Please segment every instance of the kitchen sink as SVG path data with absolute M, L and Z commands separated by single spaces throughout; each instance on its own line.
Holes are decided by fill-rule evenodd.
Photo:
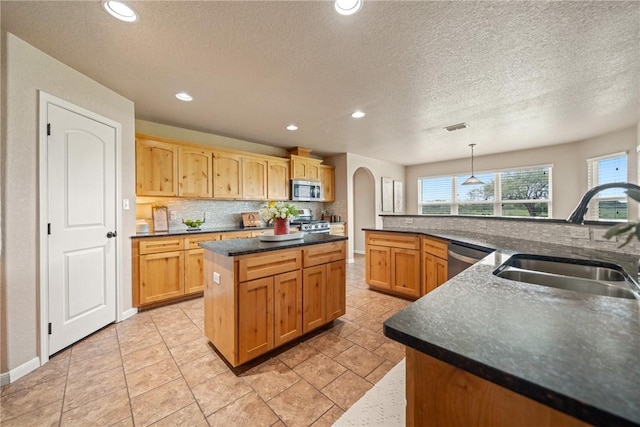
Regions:
M 492 273 L 501 278 L 562 289 L 597 295 L 632 299 L 636 297 L 632 289 L 638 291 L 638 287 L 628 274 L 618 265 L 611 263 L 597 261 L 552 257 L 530 254 L 516 254 L 511 257 Z

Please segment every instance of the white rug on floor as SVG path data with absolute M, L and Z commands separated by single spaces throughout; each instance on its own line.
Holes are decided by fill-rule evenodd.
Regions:
M 352 405 L 334 424 L 335 427 L 360 426 L 401 427 L 406 426 L 406 394 L 405 387 L 406 381 L 405 377 L 406 367 L 405 358 L 393 368 L 359 400 Z

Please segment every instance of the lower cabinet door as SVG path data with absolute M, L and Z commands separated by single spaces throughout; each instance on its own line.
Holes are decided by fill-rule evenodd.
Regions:
M 341 260 L 330 263 L 326 265 L 327 272 L 326 291 L 326 322 L 329 322 L 345 314 L 346 310 L 346 291 L 345 287 L 346 273 L 346 269 L 345 260 Z
M 274 308 L 273 276 L 241 283 L 238 287 L 238 307 L 239 311 L 238 322 L 238 347 L 239 351 L 238 362 L 240 364 L 256 357 L 274 348 Z
M 204 290 L 204 277 L 203 273 L 204 253 L 204 249 L 193 249 L 185 252 L 186 256 L 185 263 L 185 295 L 201 292 Z
M 173 251 L 160 253 L 143 255 L 139 256 L 139 284 L 140 288 L 139 293 L 140 304 L 143 305 L 162 301 L 180 296 L 184 294 L 184 251 Z
M 420 251 L 416 250 L 391 248 L 391 276 L 391 288 L 395 293 L 415 298 L 420 297 L 421 286 L 420 273 L 421 260 L 420 259 Z
M 391 248 L 387 247 L 371 245 L 366 245 L 366 280 L 369 285 L 390 289 L 391 285 Z
M 303 299 L 302 278 L 302 272 L 299 270 L 274 276 L 275 311 L 274 314 L 274 338 L 275 346 L 278 346 L 294 339 L 302 335 L 302 303 Z
M 423 294 L 429 293 L 448 280 L 448 269 L 447 260 L 440 258 L 428 253 L 424 253 L 423 262 L 423 271 L 424 269 L 423 277 L 424 285 Z
M 326 324 L 326 307 L 325 303 L 326 287 L 326 268 L 324 264 L 303 269 L 303 332 L 305 333 Z

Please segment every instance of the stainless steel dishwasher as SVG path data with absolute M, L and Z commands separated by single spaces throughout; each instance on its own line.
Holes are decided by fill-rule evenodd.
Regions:
M 488 255 L 495 251 L 492 249 L 485 248 L 474 246 L 468 246 L 457 243 L 451 242 L 448 247 L 448 279 L 450 279 L 463 271 Z

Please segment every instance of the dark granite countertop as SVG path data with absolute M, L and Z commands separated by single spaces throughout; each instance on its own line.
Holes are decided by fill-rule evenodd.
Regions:
M 588 249 L 582 249 L 509 238 L 456 231 L 385 230 L 375 231 L 392 231 L 433 236 L 470 245 L 492 248 L 497 250 L 384 322 L 384 334 L 399 342 L 589 423 L 600 425 L 640 425 L 640 303 L 636 300 L 597 296 L 502 279 L 492 274 L 494 269 L 516 252 L 537 253 L 558 256 L 607 260 L 623 265 L 633 277 L 637 277 L 638 256 Z
M 271 251 L 318 244 L 347 240 L 348 237 L 318 233 L 310 233 L 299 239 L 277 242 L 272 242 L 262 241 L 258 238 L 242 239 L 237 239 L 203 242 L 199 244 L 202 248 L 230 257 Z
M 273 229 L 273 227 L 262 227 L 240 228 L 231 228 L 227 227 L 223 228 L 202 229 L 197 231 L 177 230 L 171 230 L 168 232 L 146 233 L 139 233 L 131 236 L 132 239 L 138 238 L 161 237 L 173 236 L 182 235 L 194 235 L 210 233 L 221 233 L 230 232 L 249 231 L 253 231 L 266 230 Z

